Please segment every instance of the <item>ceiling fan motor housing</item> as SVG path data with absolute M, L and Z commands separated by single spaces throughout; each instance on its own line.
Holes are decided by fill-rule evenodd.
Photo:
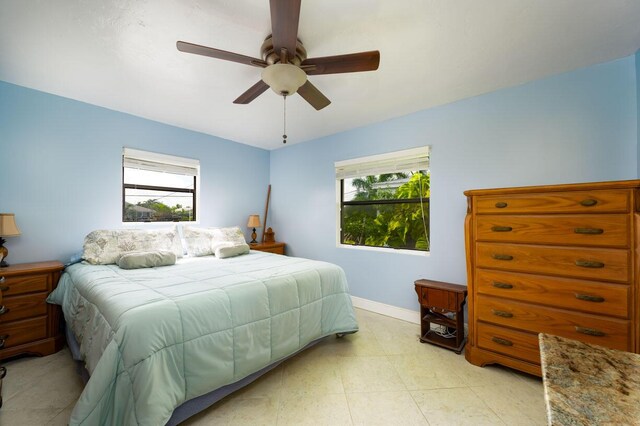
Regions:
M 272 35 L 269 35 L 262 44 L 261 49 L 261 55 L 264 61 L 270 65 L 281 62 L 280 52 L 275 52 L 273 42 Z M 299 67 L 307 57 L 307 53 L 301 41 L 297 38 L 296 45 L 296 51 L 294 55 L 288 52 L 288 62 Z

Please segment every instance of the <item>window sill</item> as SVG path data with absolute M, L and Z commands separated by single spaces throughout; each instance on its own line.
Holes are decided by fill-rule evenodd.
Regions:
M 402 249 L 398 249 L 378 247 L 363 246 L 340 244 L 339 242 L 337 245 L 338 248 L 343 248 L 347 249 L 356 250 L 369 251 L 382 253 L 403 254 L 415 256 L 428 257 L 430 256 L 430 251 L 423 251 Z
M 159 221 L 155 222 L 121 222 L 123 227 L 134 227 L 138 226 L 147 227 L 153 227 L 156 225 L 160 226 L 179 225 L 183 226 L 184 225 L 198 225 L 200 221 L 182 221 L 178 222 L 170 221 L 162 222 Z

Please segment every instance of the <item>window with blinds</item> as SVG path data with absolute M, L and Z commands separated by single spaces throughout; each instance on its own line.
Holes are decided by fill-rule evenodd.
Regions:
M 338 184 L 339 242 L 344 245 L 363 246 L 424 251 L 430 251 L 429 234 L 430 175 L 429 167 L 430 151 L 428 146 L 385 154 L 342 161 L 335 163 L 336 180 Z
M 199 171 L 200 167 L 199 160 L 137 150 L 124 147 L 122 159 L 123 189 L 122 202 L 123 222 L 160 222 L 195 221 L 196 217 Z

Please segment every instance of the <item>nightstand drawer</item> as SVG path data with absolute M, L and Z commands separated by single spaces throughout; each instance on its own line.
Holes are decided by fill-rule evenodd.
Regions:
M 46 321 L 47 317 L 44 316 L 36 318 L 8 323 L 0 323 L 0 337 L 7 336 L 4 340 L 4 344 L 3 348 L 9 348 L 13 346 L 46 338 L 47 334 L 47 326 Z
M 34 275 L 6 276 L 4 282 L 0 286 L 1 287 L 8 287 L 7 291 L 3 291 L 3 297 L 21 294 L 48 291 L 48 282 L 49 274 L 36 274 Z M 0 269 L 0 277 L 2 277 L 2 272 Z
M 47 305 L 46 301 L 47 293 L 38 293 L 5 298 L 3 305 L 6 311 L 0 317 L 0 322 L 6 322 L 18 320 L 26 318 L 31 318 L 47 314 Z

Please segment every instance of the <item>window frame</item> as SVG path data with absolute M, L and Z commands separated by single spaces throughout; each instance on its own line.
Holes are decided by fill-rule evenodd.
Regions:
M 357 158 L 335 162 L 336 176 L 336 247 L 360 250 L 374 251 L 388 253 L 395 253 L 408 254 L 422 256 L 429 256 L 431 251 L 431 244 L 429 244 L 429 250 L 387 247 L 352 244 L 346 244 L 342 242 L 343 238 L 344 218 L 342 214 L 342 208 L 346 205 L 402 204 L 418 204 L 427 200 L 429 203 L 428 210 L 431 211 L 431 207 L 430 203 L 431 197 L 406 199 L 398 200 L 394 199 L 390 199 L 354 201 L 344 201 L 344 181 L 347 177 L 339 177 L 338 168 L 353 166 L 360 164 L 369 163 L 383 162 L 396 159 L 400 159 L 415 155 L 420 155 L 424 156 L 426 150 L 427 163 L 426 168 L 420 168 L 419 170 L 430 170 L 430 166 L 431 146 L 422 146 L 422 147 Z M 431 216 L 429 212 L 429 232 L 427 236 L 431 243 Z M 403 172 L 403 170 L 389 171 L 389 173 Z M 357 177 L 367 176 L 370 174 L 364 174 Z
M 121 203 L 122 213 L 121 218 L 123 225 L 142 224 L 182 223 L 185 224 L 197 224 L 199 216 L 200 174 L 200 164 L 199 160 L 147 151 L 140 150 L 124 147 L 121 159 L 122 205 Z M 191 221 L 125 221 L 126 205 L 126 189 L 139 189 L 144 190 L 186 193 L 192 194 L 193 207 L 192 208 L 193 216 Z M 163 171 L 167 173 L 173 173 L 168 169 L 177 168 L 193 169 L 193 189 L 187 188 L 125 183 L 125 168 L 134 168 L 125 164 L 127 158 L 165 165 L 167 170 L 156 170 L 141 168 L 142 170 L 159 171 Z M 172 172 L 177 175 L 181 173 Z

